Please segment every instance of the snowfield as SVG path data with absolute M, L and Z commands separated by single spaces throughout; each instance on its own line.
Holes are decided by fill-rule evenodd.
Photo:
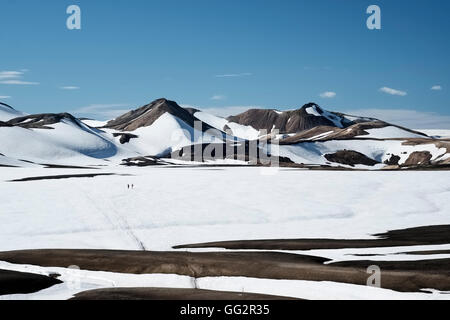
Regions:
M 208 113 L 200 111 L 194 114 L 196 118 L 203 122 L 208 124 L 213 127 L 219 130 L 224 130 L 225 126 L 228 126 L 231 130 L 234 136 L 243 139 L 252 140 L 257 139 L 260 135 L 260 131 L 250 126 L 246 126 L 226 120 L 225 118 L 218 117 Z
M 2 202 L 0 232 L 0 250 L 58 248 L 139 249 L 138 239 L 150 250 L 168 250 L 173 246 L 188 243 L 251 239 L 330 237 L 335 238 L 370 238 L 370 234 L 411 227 L 450 223 L 450 172 L 360 172 L 281 169 L 271 174 L 260 168 L 182 168 L 166 167 L 130 168 L 117 167 L 98 170 L 79 170 L 28 168 L 17 169 L 0 168 L 0 186 Z M 36 176 L 104 172 L 126 175 L 25 182 L 6 182 L 13 179 Z M 135 190 L 127 190 L 127 184 L 135 184 Z

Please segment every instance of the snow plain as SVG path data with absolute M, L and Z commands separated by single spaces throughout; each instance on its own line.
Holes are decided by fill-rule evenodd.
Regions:
M 216 241 L 254 239 L 328 237 L 333 238 L 370 238 L 370 234 L 411 227 L 450 223 L 450 171 L 378 172 L 316 171 L 289 169 L 276 169 L 269 174 L 261 168 L 210 168 L 164 167 L 133 168 L 111 167 L 105 169 L 92 170 L 25 168 L 0 168 L 0 195 L 2 203 L 0 215 L 0 250 L 58 248 L 139 249 L 138 239 L 150 250 L 169 250 L 172 246 L 188 243 Z M 22 182 L 8 182 L 8 180 L 34 176 L 107 172 L 119 174 L 115 176 Z M 135 184 L 135 190 L 127 190 L 127 184 Z

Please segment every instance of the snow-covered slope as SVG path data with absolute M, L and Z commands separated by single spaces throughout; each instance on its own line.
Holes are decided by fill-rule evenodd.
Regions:
M 260 134 L 259 130 L 257 130 L 250 126 L 241 125 L 237 123 L 228 121 L 227 119 L 213 115 L 207 112 L 199 111 L 194 114 L 196 118 L 219 130 L 223 131 L 227 130 L 231 130 L 232 134 L 237 137 L 243 139 L 250 140 L 254 140 L 258 138 Z
M 450 130 L 429 129 L 426 130 L 420 129 L 416 130 L 419 131 L 423 133 L 429 135 L 427 136 L 433 137 L 438 139 L 442 138 L 446 139 L 450 139 Z
M 192 144 L 198 143 L 223 142 L 222 135 L 215 136 L 195 129 L 177 117 L 168 113 L 164 113 L 149 126 L 144 126 L 128 133 L 138 136 L 135 138 L 131 139 L 129 143 L 123 145 L 122 147 L 132 152 L 136 152 L 142 155 L 160 156 L 165 155 L 171 152 Z M 112 135 L 115 130 L 109 129 L 103 129 L 108 133 Z M 116 144 L 119 143 L 118 138 L 115 139 Z
M 0 121 L 8 121 L 14 118 L 19 117 L 24 115 L 25 114 L 21 112 L 14 109 L 8 105 L 0 102 Z
M 418 133 L 411 132 L 395 126 L 386 126 L 388 127 L 369 129 L 365 130 L 369 133 L 369 135 L 365 135 L 362 137 L 367 138 L 385 139 L 394 138 L 423 138 L 424 136 Z
M 104 126 L 109 122 L 107 121 L 102 121 L 90 119 L 80 119 L 80 121 L 89 126 L 95 128 L 99 128 Z

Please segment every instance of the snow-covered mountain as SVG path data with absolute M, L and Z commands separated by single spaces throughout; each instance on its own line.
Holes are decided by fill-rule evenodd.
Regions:
M 0 123 L 0 155 L 0 163 L 11 165 L 12 159 L 20 159 L 35 163 L 45 163 L 75 165 L 104 165 L 106 160 L 111 163 L 119 163 L 126 158 L 151 155 L 160 157 L 191 144 L 203 142 L 222 142 L 226 137 L 225 133 L 217 131 L 204 133 L 203 131 L 214 130 L 210 126 L 201 122 L 174 102 L 162 98 L 107 123 L 98 122 L 91 120 L 80 120 L 67 113 L 57 114 L 43 114 L 22 116 Z M 199 123 L 199 128 L 195 128 L 195 120 Z M 99 125 L 98 129 L 89 125 Z M 6 164 L 6 157 L 10 158 Z
M 104 162 L 104 159 L 112 158 L 120 153 L 118 146 L 103 132 L 97 129 L 89 127 L 71 115 L 66 113 L 60 114 L 44 114 L 24 116 L 10 120 L 3 126 L 0 125 L 0 149 L 2 154 L 11 158 L 24 160 L 35 163 L 77 164 L 87 163 L 91 160 L 96 164 Z
M 173 164 L 191 160 L 189 152 L 196 145 L 201 145 L 200 151 L 213 147 L 225 151 L 231 145 L 232 154 L 225 155 L 213 152 L 202 161 L 223 163 L 223 160 L 240 160 L 240 164 L 251 161 L 248 153 L 250 141 L 257 141 L 261 151 L 276 143 L 279 147 L 271 149 L 269 154 L 281 157 L 284 166 L 313 166 L 373 169 L 439 165 L 450 165 L 450 140 L 430 137 L 423 133 L 384 122 L 376 119 L 352 116 L 340 113 L 327 111 L 312 102 L 296 110 L 283 112 L 269 109 L 255 109 L 224 119 L 199 110 L 180 107 L 176 102 L 165 99 L 159 99 L 108 122 L 78 119 L 67 113 L 26 115 L 6 105 L 0 105 L 2 120 L 0 124 L 0 165 L 25 166 L 44 164 L 99 166 L 120 164 L 124 159 L 127 165 L 157 163 L 157 159 L 164 158 Z M 235 154 L 240 145 L 245 155 Z M 278 135 L 271 134 L 274 128 L 278 130 Z
M 226 138 L 226 134 L 219 130 L 215 129 L 206 123 L 203 123 L 187 110 L 179 106 L 176 102 L 165 99 L 158 99 L 149 104 L 127 113 L 115 119 L 110 121 L 101 129 L 117 137 L 126 134 L 133 136 L 126 144 L 126 148 L 142 155 L 161 156 L 167 155 L 174 151 L 186 146 L 193 144 L 207 142 L 223 142 Z

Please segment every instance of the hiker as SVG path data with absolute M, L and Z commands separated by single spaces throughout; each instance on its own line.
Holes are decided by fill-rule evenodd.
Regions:
M 128 184 L 127 183 L 127 188 L 130 189 L 130 185 Z

